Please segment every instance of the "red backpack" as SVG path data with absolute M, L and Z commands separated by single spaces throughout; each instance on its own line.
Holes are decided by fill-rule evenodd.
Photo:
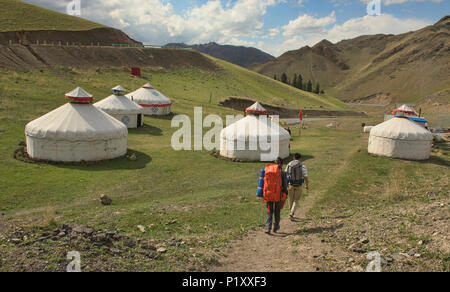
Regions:
M 275 202 L 286 201 L 286 195 L 282 191 L 282 182 L 281 171 L 279 165 L 275 164 L 268 164 L 265 169 L 264 184 L 264 195 L 263 193 L 264 202 Z

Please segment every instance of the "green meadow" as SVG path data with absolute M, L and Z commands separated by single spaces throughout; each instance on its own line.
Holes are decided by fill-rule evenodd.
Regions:
M 174 238 L 185 241 L 186 245 L 174 247 L 168 246 L 166 255 L 150 260 L 141 255 L 138 249 L 126 249 L 121 256 L 110 256 L 104 247 L 93 247 L 83 251 L 83 269 L 88 270 L 125 270 L 163 271 L 206 270 L 215 260 L 215 250 L 226 246 L 230 241 L 263 224 L 265 219 L 265 207 L 255 196 L 258 171 L 265 163 L 236 163 L 215 157 L 208 151 L 174 151 L 171 146 L 171 136 L 177 128 L 172 128 L 170 118 L 145 117 L 145 128 L 128 131 L 128 154 L 136 153 L 138 160 L 132 161 L 126 157 L 98 164 L 61 164 L 27 163 L 14 159 L 13 154 L 24 137 L 24 127 L 30 121 L 65 103 L 64 94 L 79 85 L 94 95 L 97 101 L 109 95 L 109 88 L 119 84 L 128 89 L 136 89 L 148 81 L 174 101 L 173 112 L 193 117 L 193 106 L 202 106 L 204 115 L 212 113 L 223 116 L 239 112 L 218 106 L 219 102 L 231 96 L 247 97 L 271 104 L 314 109 L 349 109 L 337 99 L 302 92 L 260 75 L 227 63 L 215 60 L 220 65 L 217 71 L 202 71 L 192 68 L 169 70 L 154 68 L 144 69 L 144 78 L 132 78 L 127 69 L 115 68 L 86 71 L 60 68 L 16 72 L 5 70 L 0 71 L 0 229 L 3 233 L 18 226 L 37 233 L 51 230 L 68 222 L 75 222 L 103 230 L 116 230 L 131 237 L 163 243 Z M 309 168 L 312 189 L 307 196 L 317 196 L 319 204 L 311 210 L 311 216 L 318 216 L 329 203 L 338 211 L 355 205 L 352 181 L 360 179 L 365 187 L 389 183 L 397 169 L 404 169 L 415 176 L 434 175 L 449 180 L 444 170 L 448 168 L 448 148 L 433 154 L 439 163 L 412 163 L 373 157 L 364 152 L 367 138 L 360 130 L 361 118 L 343 118 L 340 129 L 325 128 L 326 122 L 312 122 L 301 133 L 294 128 L 291 152 L 301 152 Z M 48 255 L 20 256 L 20 248 L 8 242 L 0 240 L 2 250 L 0 270 L 29 270 L 35 262 L 44 261 L 48 270 L 64 270 L 66 263 L 64 248 L 56 242 L 45 245 Z M 113 199 L 112 206 L 101 206 L 99 198 L 104 193 Z M 139 232 L 137 224 L 146 227 L 146 233 Z M 366 204 L 369 198 L 355 203 Z M 370 117 L 372 122 L 380 117 Z

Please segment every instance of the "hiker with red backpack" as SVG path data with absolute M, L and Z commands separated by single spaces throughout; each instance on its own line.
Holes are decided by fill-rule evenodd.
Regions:
M 288 188 L 288 182 L 286 173 L 282 169 L 283 160 L 279 157 L 275 163 L 276 164 L 268 164 L 265 169 L 264 174 L 264 183 L 263 194 L 264 202 L 266 203 L 268 211 L 266 225 L 266 233 L 270 234 L 272 230 L 272 225 L 274 233 L 277 233 L 280 229 L 281 211 L 287 198 Z M 273 223 L 273 217 L 276 220 Z
M 290 217 L 291 221 L 295 220 L 295 213 L 299 203 L 299 201 L 302 195 L 302 186 L 306 181 L 306 189 L 309 190 L 309 186 L 308 171 L 305 165 L 300 161 L 302 157 L 298 152 L 294 156 L 294 160 L 288 164 L 285 171 L 286 171 L 288 178 L 288 183 L 289 185 L 288 190 L 290 206 Z

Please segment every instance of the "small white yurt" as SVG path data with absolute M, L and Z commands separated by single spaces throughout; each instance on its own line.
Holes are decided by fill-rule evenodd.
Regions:
M 33 159 L 57 162 L 68 162 L 97 161 L 113 159 L 125 155 L 127 151 L 127 139 L 128 131 L 126 126 L 106 113 L 91 104 L 94 97 L 79 87 L 64 96 L 70 100 L 70 102 L 27 124 L 25 130 L 27 149 L 28 155 Z
M 171 100 L 155 89 L 151 84 L 147 83 L 139 89 L 131 93 L 126 95 L 129 99 L 135 102 L 144 108 L 144 115 L 149 115 L 160 116 L 169 115 L 171 112 L 171 108 L 172 104 Z
M 220 137 L 220 155 L 224 157 L 246 161 L 275 161 L 278 157 L 285 158 L 289 156 L 290 144 L 291 135 L 277 123 L 271 120 L 267 115 L 267 111 L 261 104 L 257 103 L 246 109 L 246 111 L 249 115 L 222 130 Z M 278 143 L 278 151 L 272 151 L 260 143 L 260 141 L 267 141 L 269 144 L 274 143 Z M 274 142 L 272 139 L 272 134 L 276 135 Z M 275 150 L 276 148 L 271 149 Z
M 416 116 L 417 114 L 414 110 L 405 104 L 393 110 L 393 115 L 400 116 Z
M 395 158 L 414 160 L 424 160 L 429 159 L 432 145 L 433 135 L 428 130 L 405 117 L 394 117 L 394 118 L 376 126 L 371 130 L 369 140 L 368 153 Z
M 124 94 L 126 91 L 122 86 L 118 85 L 118 86 L 112 89 L 112 95 L 93 105 L 120 121 L 129 128 L 137 128 L 143 126 L 143 108 L 136 103 L 124 96 Z

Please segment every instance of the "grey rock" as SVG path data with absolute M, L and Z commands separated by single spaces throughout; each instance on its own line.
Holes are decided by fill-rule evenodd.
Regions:
M 136 241 L 133 239 L 128 239 L 130 238 L 126 239 L 123 242 L 124 246 L 131 248 L 134 248 L 136 245 Z
M 149 241 L 147 242 L 145 242 L 141 244 L 141 248 L 148 250 L 157 250 L 156 246 L 151 242 Z
M 364 238 L 360 240 L 360 243 L 365 244 L 367 244 L 371 241 L 367 238 Z
M 106 206 L 111 205 L 112 203 L 112 199 L 107 196 L 108 195 L 102 194 L 100 197 L 101 203 Z
M 22 241 L 18 238 L 13 238 L 12 237 L 11 242 L 15 244 L 18 244 Z
M 399 261 L 409 258 L 409 255 L 404 253 L 394 253 L 393 255 L 392 253 L 392 258 L 397 261 Z
M 161 247 L 157 249 L 157 252 L 160 253 L 166 253 L 167 251 L 167 249 L 163 247 Z

